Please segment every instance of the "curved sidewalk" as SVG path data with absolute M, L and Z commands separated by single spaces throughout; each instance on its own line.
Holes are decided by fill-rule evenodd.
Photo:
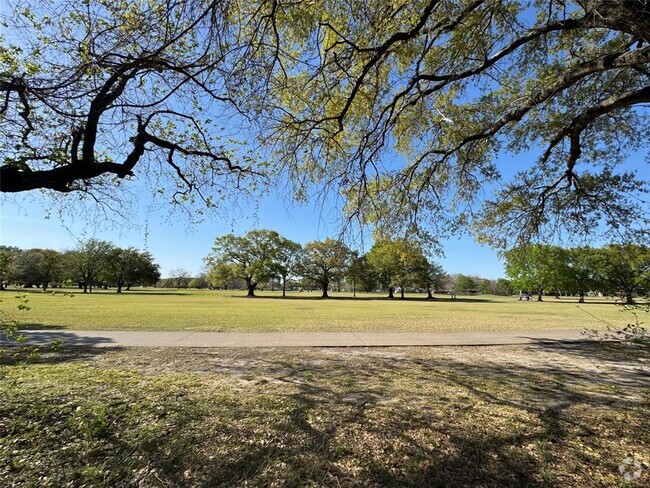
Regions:
M 259 333 L 193 332 L 117 331 L 29 330 L 20 331 L 27 337 L 30 344 L 48 344 L 57 339 L 69 346 L 112 347 L 203 347 L 207 348 L 232 347 L 364 347 L 391 346 L 442 346 L 461 345 L 468 346 L 526 344 L 565 342 L 579 342 L 590 340 L 579 330 L 514 331 L 445 333 L 371 332 L 281 332 Z

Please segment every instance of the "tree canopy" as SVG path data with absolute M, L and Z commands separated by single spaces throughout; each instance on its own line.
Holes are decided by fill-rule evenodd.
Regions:
M 506 275 L 511 279 L 514 286 L 527 292 L 537 292 L 537 301 L 542 301 L 544 290 L 557 286 L 565 280 L 567 267 L 566 250 L 557 246 L 542 244 L 537 244 L 527 247 L 510 249 L 505 255 L 506 259 Z
M 273 277 L 278 273 L 277 262 L 280 255 L 280 244 L 283 239 L 277 232 L 263 229 L 250 231 L 244 236 L 236 236 L 232 234 L 219 237 L 215 240 L 212 252 L 205 259 L 208 268 L 214 269 L 213 278 L 222 279 L 224 270 L 231 277 L 242 279 L 247 285 L 249 297 L 253 297 L 258 284 Z
M 649 238 L 646 184 L 624 161 L 633 155 L 632 166 L 640 167 L 648 144 L 650 88 L 650 8 L 646 0 L 410 0 L 396 3 L 379 0 L 272 0 L 157 3 L 95 0 L 87 2 L 22 2 L 2 18 L 8 31 L 0 52 L 0 148 L 0 189 L 6 193 L 46 188 L 59 192 L 81 191 L 109 198 L 124 180 L 142 176 L 152 192 L 167 195 L 174 203 L 214 207 L 225 193 L 256 188 L 256 178 L 276 171 L 292 182 L 298 199 L 325 185 L 347 197 L 346 218 L 399 232 L 440 237 L 468 224 L 483 240 L 503 247 L 515 238 L 522 243 L 536 236 L 587 234 L 599 229 L 632 241 Z M 239 143 L 244 139 L 264 146 L 259 159 Z M 273 169 L 262 164 L 266 155 L 274 161 Z M 240 142 L 226 139 L 232 133 L 240 134 Z
M 123 181 L 136 178 L 146 181 L 150 192 L 163 194 L 174 203 L 189 205 L 195 200 L 202 208 L 214 206 L 223 195 L 235 188 L 244 191 L 247 176 L 254 177 L 251 158 L 235 139 L 229 137 L 228 117 L 235 113 L 230 94 L 232 87 L 239 87 L 239 50 L 230 47 L 238 25 L 224 19 L 232 13 L 230 2 L 211 1 L 143 2 L 93 0 L 88 2 L 20 2 L 1 17 L 7 32 L 0 40 L 0 144 L 2 155 L 0 166 L 0 189 L 4 192 L 18 192 L 36 189 L 89 193 L 101 204 L 114 198 Z
M 411 241 L 400 239 L 398 240 L 382 240 L 375 243 L 367 255 L 367 262 L 375 272 L 379 281 L 388 291 L 388 298 L 394 298 L 394 289 L 399 287 L 402 300 L 404 296 L 404 289 L 416 282 L 422 282 L 422 275 L 428 271 L 428 262 L 419 245 Z M 431 283 L 423 283 L 426 288 Z
M 505 245 L 514 239 L 525 242 L 541 233 L 549 239 L 553 233 L 593 234 L 600 226 L 628 238 L 648 238 L 648 215 L 638 211 L 647 186 L 622 164 L 631 154 L 641 166 L 641 150 L 647 150 L 649 129 L 646 105 L 650 100 L 650 8 L 644 0 L 514 1 L 450 1 L 428 0 L 388 3 L 378 0 L 359 0 L 350 2 L 300 3 L 288 9 L 285 35 L 299 47 L 276 77 L 276 92 L 283 95 L 269 111 L 270 132 L 284 161 L 296 170 L 338 185 L 348 198 L 349 217 L 414 232 L 433 229 L 434 238 L 469 222 L 483 239 L 495 245 Z M 498 159 L 505 153 L 510 161 Z
M 316 241 L 310 242 L 304 245 L 300 261 L 298 262 L 297 271 L 303 277 L 319 285 L 322 291 L 322 298 L 328 298 L 328 290 L 330 283 L 334 282 L 341 279 L 345 276 L 352 255 L 350 250 L 345 244 L 340 241 L 329 238 L 322 241 Z

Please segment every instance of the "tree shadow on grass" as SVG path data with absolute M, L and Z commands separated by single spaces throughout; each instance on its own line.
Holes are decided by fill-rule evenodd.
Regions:
M 137 290 L 123 290 L 122 293 L 118 294 L 112 289 L 114 295 L 117 296 L 141 295 L 144 296 L 195 296 L 192 290 L 184 291 L 180 290 L 172 291 L 159 291 Z M 112 290 L 108 290 L 109 292 Z
M 30 329 L 20 329 L 19 334 L 28 340 L 26 343 L 18 343 L 14 340 L 8 340 L 3 337 L 1 343 L 3 347 L 18 347 L 22 345 L 33 346 L 48 346 L 54 342 L 59 343 L 63 346 L 81 347 L 108 346 L 113 343 L 112 339 L 105 337 L 84 335 L 80 336 L 73 332 L 64 331 L 65 327 L 59 326 L 50 326 L 34 327 L 33 324 L 25 325 Z
M 49 288 L 45 291 L 39 288 L 25 288 L 13 287 L 3 291 L 17 294 L 38 295 L 51 295 L 63 297 L 68 297 L 71 295 L 91 296 L 96 295 L 106 295 L 119 297 L 133 295 L 156 296 L 190 296 L 195 295 L 192 290 L 172 289 L 155 289 L 145 290 L 141 289 L 129 290 L 123 288 L 121 293 L 116 293 L 116 288 L 102 289 L 95 289 L 91 292 L 84 293 L 83 289 L 75 288 Z
M 3 365 L 7 366 L 18 365 L 25 365 L 38 364 L 42 365 L 49 364 L 53 365 L 58 364 L 81 362 L 88 362 L 94 360 L 98 357 L 110 352 L 115 352 L 125 349 L 121 347 L 106 348 L 102 347 L 85 347 L 77 346 L 71 347 L 64 344 L 55 347 L 43 345 L 38 347 L 35 351 L 31 350 L 32 345 L 28 343 L 26 353 L 21 354 L 18 348 L 12 347 L 6 349 L 6 353 L 2 360 Z
M 65 330 L 69 327 L 61 325 L 50 325 L 37 323 L 21 322 L 21 330 Z
M 269 361 L 262 369 L 255 366 L 246 373 L 252 378 L 264 373 L 299 390 L 289 395 L 291 407 L 289 415 L 269 427 L 273 433 L 279 430 L 289 435 L 293 442 L 245 447 L 245 454 L 232 463 L 225 463 L 211 475 L 209 484 L 268 483 L 267 473 L 278 463 L 282 464 L 283 474 L 289 473 L 296 478 L 294 483 L 283 480 L 289 487 L 312 483 L 327 486 L 554 486 L 556 475 L 548 465 L 528 451 L 530 445 L 564 444 L 573 436 L 589 438 L 596 435 L 588 420 L 576 419 L 569 411 L 574 407 L 617 408 L 637 408 L 644 405 L 643 400 L 581 391 L 575 386 L 594 383 L 592 372 L 579 373 L 563 367 L 514 367 L 490 364 L 475 365 L 452 361 L 423 360 L 414 365 L 408 358 L 364 363 L 363 370 L 353 371 L 346 362 L 328 361 L 319 366 Z M 383 385 L 394 382 L 394 375 L 404 374 L 405 366 L 419 376 L 417 383 L 436 381 L 461 392 L 461 397 L 440 398 L 434 394 L 431 398 L 434 408 L 417 408 L 406 400 L 384 406 L 387 394 Z M 533 426 L 491 428 L 487 417 L 493 408 L 496 418 L 505 410 L 515 417 L 519 414 L 533 418 Z M 413 396 L 406 385 L 402 391 L 399 386 L 389 394 L 405 400 Z M 330 382 L 342 378 L 351 380 L 342 388 L 333 388 Z M 595 383 L 600 387 L 611 385 L 611 378 L 598 378 Z M 231 434 L 248 438 L 255 435 L 234 430 Z M 474 420 L 474 411 L 483 407 L 483 414 Z M 593 468 L 585 464 L 577 469 L 588 471 Z M 524 388 L 524 393 L 518 397 L 513 391 Z M 386 417 L 378 420 L 377 413 L 383 410 Z
M 650 341 L 639 342 L 612 340 L 598 340 L 588 339 L 586 334 L 584 341 L 564 341 L 534 338 L 530 338 L 533 344 L 529 348 L 559 355 L 579 358 L 590 361 L 596 370 L 603 372 L 613 369 L 625 372 L 623 377 L 618 376 L 619 381 L 623 381 L 627 378 L 637 379 L 642 382 L 637 386 L 643 386 L 643 380 L 646 386 L 650 386 Z
M 320 295 L 316 296 L 305 295 L 303 296 L 289 295 L 285 297 L 281 296 L 257 295 L 254 297 L 249 297 L 245 295 L 230 295 L 229 298 L 239 298 L 253 300 L 287 300 L 310 301 L 382 301 L 398 303 L 401 302 L 423 302 L 434 303 L 439 302 L 462 303 L 489 303 L 491 300 L 476 298 L 462 298 L 453 299 L 446 297 L 436 297 L 432 300 L 425 297 L 412 297 L 407 296 L 403 299 L 398 296 L 392 299 L 385 296 L 370 297 L 364 296 L 355 297 L 349 296 L 331 296 L 324 298 Z
M 611 443 L 634 442 L 633 412 L 649 408 L 646 400 L 636 392 L 648 382 L 642 375 L 621 383 L 628 375 L 628 364 L 617 365 L 617 351 L 597 351 L 599 346 L 543 344 L 528 347 L 529 354 L 524 360 L 492 357 L 483 351 L 463 360 L 447 355 L 430 350 L 375 349 L 333 350 L 178 350 L 161 359 L 141 351 L 131 364 L 116 356 L 113 363 L 98 362 L 97 368 L 119 365 L 145 375 L 133 377 L 141 397 L 126 396 L 122 387 L 100 393 L 113 401 L 95 400 L 108 407 L 82 418 L 84 426 L 104 420 L 107 426 L 97 439 L 86 434 L 85 443 L 98 446 L 79 457 L 80 466 L 110 468 L 91 479 L 92 470 L 69 467 L 51 471 L 62 484 L 76 478 L 89 483 L 177 486 L 359 486 L 363 487 L 530 486 L 594 486 L 593 472 L 618 474 L 612 462 L 600 457 L 595 465 L 585 447 L 600 446 L 608 437 L 598 438 L 604 425 L 616 434 Z M 148 393 L 147 378 L 157 378 L 150 365 L 156 361 L 172 364 L 172 370 L 191 374 L 197 390 L 190 392 L 187 385 L 168 382 L 157 398 Z M 614 364 L 608 373 L 577 367 L 607 356 Z M 47 453 L 56 467 L 68 465 L 69 454 L 58 449 Z M 534 356 L 549 351 L 565 361 L 542 360 Z M 67 422 L 67 442 L 74 442 L 76 423 Z M 640 435 L 634 448 L 642 450 L 647 441 Z M 32 462 L 23 469 L 43 470 Z M 623 391 L 611 391 L 611 385 L 620 385 Z M 625 419 L 616 419 L 616 412 L 625 412 Z M 214 382 L 226 386 L 209 389 Z M 74 409 L 64 413 L 75 418 Z

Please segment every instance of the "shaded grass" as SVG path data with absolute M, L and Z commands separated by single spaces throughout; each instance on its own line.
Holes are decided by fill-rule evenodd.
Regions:
M 325 300 L 317 299 L 318 293 L 294 293 L 287 299 L 281 299 L 279 292 L 260 293 L 259 299 L 244 298 L 241 291 L 163 291 L 154 289 L 118 294 L 113 292 L 75 293 L 72 298 L 60 292 L 48 293 L 33 292 L 29 294 L 31 310 L 20 315 L 20 320 L 29 328 L 66 328 L 80 330 L 163 330 L 263 332 L 287 331 L 422 331 L 441 332 L 602 328 L 605 320 L 621 326 L 634 320 L 629 312 L 623 313 L 614 305 L 615 301 L 597 300 L 580 306 L 575 299 L 565 298 L 559 301 L 549 297 L 546 302 L 522 302 L 512 297 L 478 296 L 453 300 L 443 297 L 428 301 L 419 296 L 406 300 L 386 300 L 383 295 L 362 295 L 356 300 L 347 295 L 335 294 L 335 299 Z M 8 308 L 10 300 L 4 299 L 0 306 Z
M 0 385 L 0 486 L 354 486 L 366 487 L 467 486 L 643 486 L 650 482 L 647 454 L 650 450 L 648 350 L 630 350 L 619 344 L 577 345 L 468 348 L 311 349 L 199 350 L 177 349 L 71 350 L 64 354 L 42 356 L 40 363 L 7 367 L 7 377 Z M 629 453 L 645 462 L 642 478 L 626 485 L 617 468 Z

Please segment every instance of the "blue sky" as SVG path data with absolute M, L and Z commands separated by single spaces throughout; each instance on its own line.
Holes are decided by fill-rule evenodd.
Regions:
M 147 219 L 145 209 L 140 207 L 136 228 L 120 224 L 101 223 L 94 225 L 79 215 L 68 216 L 62 223 L 56 214 L 47 218 L 49 202 L 38 194 L 20 194 L 11 196 L 0 196 L 0 242 L 4 245 L 16 246 L 22 248 L 49 248 L 61 250 L 75 247 L 79 239 L 93 237 L 110 241 L 121 247 L 131 246 L 151 252 L 165 277 L 173 268 L 183 268 L 193 273 L 201 272 L 204 257 L 210 252 L 214 238 L 232 232 L 240 235 L 254 228 L 272 229 L 293 240 L 302 243 L 336 236 L 339 230 L 335 212 L 329 212 L 314 204 L 303 206 L 286 204 L 281 195 L 272 194 L 259 202 L 253 208 L 225 209 L 216 218 L 192 225 L 181 215 L 170 217 L 163 211 L 151 212 Z M 486 247 L 474 243 L 470 237 L 449 240 L 445 246 L 445 255 L 434 259 L 442 264 L 448 273 L 459 273 L 477 275 L 488 278 L 498 278 L 504 275 L 502 263 L 495 252 Z M 353 246 L 358 247 L 364 244 L 357 241 Z M 372 242 L 365 242 L 366 251 Z

